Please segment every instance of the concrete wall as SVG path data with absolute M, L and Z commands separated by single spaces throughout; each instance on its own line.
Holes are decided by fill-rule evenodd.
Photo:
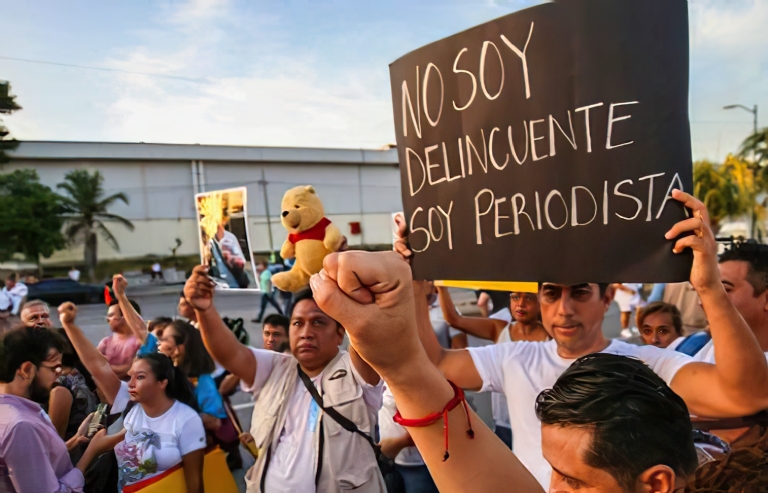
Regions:
M 285 191 L 297 185 L 313 184 L 324 204 L 327 216 L 348 236 L 349 245 L 391 243 L 390 213 L 402 210 L 398 167 L 366 164 L 286 164 L 222 162 L 204 161 L 200 180 L 206 190 L 246 186 L 248 195 L 249 229 L 253 251 L 269 250 L 264 188 L 259 182 L 263 176 L 267 183 L 266 188 L 275 250 L 279 249 L 287 234 L 279 221 L 281 199 Z M 178 255 L 198 254 L 192 169 L 191 161 L 35 160 L 17 160 L 6 166 L 4 171 L 33 167 L 38 173 L 42 183 L 54 189 L 69 171 L 80 168 L 100 171 L 104 177 L 105 195 L 123 192 L 129 197 L 129 205 L 117 202 L 109 211 L 131 220 L 136 228 L 131 232 L 119 223 L 107 224 L 121 247 L 118 253 L 100 239 L 99 258 L 108 259 L 141 257 L 147 255 L 168 256 L 175 245 L 175 237 L 183 240 Z M 55 253 L 46 263 L 62 263 L 82 260 L 82 245 Z M 349 222 L 361 222 L 361 235 L 351 235 Z

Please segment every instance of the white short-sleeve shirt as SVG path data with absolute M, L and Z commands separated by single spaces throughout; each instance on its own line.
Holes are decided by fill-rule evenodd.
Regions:
M 694 361 L 707 363 L 711 364 L 715 364 L 715 352 L 713 340 L 709 340 L 695 355 L 691 356 Z M 687 338 L 683 337 L 679 337 L 665 349 L 671 351 L 676 351 L 676 348 Z M 768 362 L 768 352 L 765 352 L 766 359 Z
M 317 461 L 314 443 L 314 434 L 317 429 L 321 411 L 297 375 L 297 382 L 288 405 L 288 412 L 284 426 L 280 433 L 278 444 L 272 455 L 265 481 L 265 490 L 269 492 L 286 493 L 309 491 L 315 491 L 315 477 Z M 249 387 L 241 385 L 243 391 L 252 393 L 256 399 L 271 375 L 277 358 L 292 358 L 288 355 L 261 349 L 250 348 L 257 360 L 257 368 L 253 385 Z M 369 413 L 375 418 L 382 404 L 383 379 L 375 386 L 369 384 L 359 375 L 354 364 L 350 364 L 353 377 L 362 390 L 364 400 Z M 319 391 L 323 373 L 323 372 L 311 379 Z M 349 353 L 342 351 L 342 358 L 349 358 Z
M 538 394 L 546 389 L 552 388 L 557 379 L 575 360 L 565 359 L 558 355 L 556 340 L 544 342 L 511 342 L 476 348 L 468 350 L 483 381 L 482 391 L 502 392 L 506 396 L 514 440 L 515 454 L 546 490 L 550 485 L 551 468 L 542 455 L 541 426 L 535 413 L 535 404 Z M 669 385 L 678 370 L 693 360 L 686 355 L 649 346 L 636 346 L 614 339 L 603 352 L 637 358 L 645 363 Z
M 206 447 L 205 431 L 200 416 L 190 407 L 176 400 L 169 410 L 160 416 L 152 418 L 146 415 L 141 405 L 135 405 L 127 414 L 123 422 L 126 432 L 125 439 L 114 448 L 118 464 L 120 492 L 124 486 L 158 475 L 181 463 L 183 455 Z M 121 382 L 121 388 L 113 403 L 112 412 L 117 413 L 124 410 L 129 400 L 127 382 Z

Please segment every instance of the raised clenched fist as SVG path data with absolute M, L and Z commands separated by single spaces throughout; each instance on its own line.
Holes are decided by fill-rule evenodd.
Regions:
M 410 267 L 399 254 L 392 252 L 367 252 L 352 251 L 332 254 L 325 258 L 323 271 L 311 277 L 310 283 L 318 306 L 326 313 L 344 326 L 349 336 L 351 345 L 379 374 L 385 377 L 388 371 L 395 371 L 407 363 L 420 348 L 417 329 L 412 281 Z
M 186 300 L 195 310 L 204 311 L 212 306 L 215 284 L 208 275 L 208 269 L 206 266 L 198 265 L 193 270 L 191 275 L 186 282 L 183 291 L 184 296 Z
M 71 302 L 65 302 L 59 306 L 58 311 L 60 320 L 62 324 L 69 324 L 74 323 L 77 313 L 77 308 L 75 304 Z
M 113 276 L 112 284 L 112 288 L 116 296 L 123 296 L 128 285 L 127 281 L 121 274 L 117 274 Z

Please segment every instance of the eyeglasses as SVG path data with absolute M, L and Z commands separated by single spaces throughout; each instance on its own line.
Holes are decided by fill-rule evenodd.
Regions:
M 45 368 L 51 371 L 55 374 L 61 374 L 62 370 L 62 366 L 61 364 L 52 366 L 45 365 L 40 363 L 39 367 L 41 368 Z

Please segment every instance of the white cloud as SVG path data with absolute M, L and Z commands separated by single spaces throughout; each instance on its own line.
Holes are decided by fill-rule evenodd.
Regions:
M 316 54 L 309 49 L 289 48 L 266 27 L 274 18 L 248 19 L 264 29 L 249 46 L 240 45 L 227 28 L 230 18 L 222 13 L 227 8 L 225 3 L 212 0 L 197 0 L 169 14 L 165 25 L 171 32 L 144 32 L 145 38 L 152 42 L 157 36 L 173 39 L 172 43 L 135 46 L 120 59 L 107 60 L 110 66 L 124 70 L 188 77 L 202 77 L 200 84 L 131 74 L 114 73 L 114 99 L 107 109 L 107 124 L 103 131 L 105 139 L 153 142 L 249 145 L 341 147 L 352 146 L 377 147 L 392 141 L 394 137 L 386 67 L 379 70 L 344 68 L 342 62 L 334 74 L 322 72 Z M 238 74 L 220 76 L 227 69 L 224 60 L 239 60 Z M 201 23 L 206 24 L 205 34 L 200 34 Z M 161 48 L 173 45 L 175 49 Z
M 696 0 L 689 3 L 691 43 L 691 116 L 694 158 L 721 160 L 727 153 L 736 151 L 740 143 L 752 130 L 752 116 L 740 110 L 724 111 L 723 105 L 738 103 L 750 106 L 756 104 L 768 110 L 768 101 L 765 97 L 766 76 L 768 76 L 768 31 L 765 27 L 768 16 L 768 0 Z M 768 112 L 764 110 L 761 126 L 765 126 L 765 116 Z

